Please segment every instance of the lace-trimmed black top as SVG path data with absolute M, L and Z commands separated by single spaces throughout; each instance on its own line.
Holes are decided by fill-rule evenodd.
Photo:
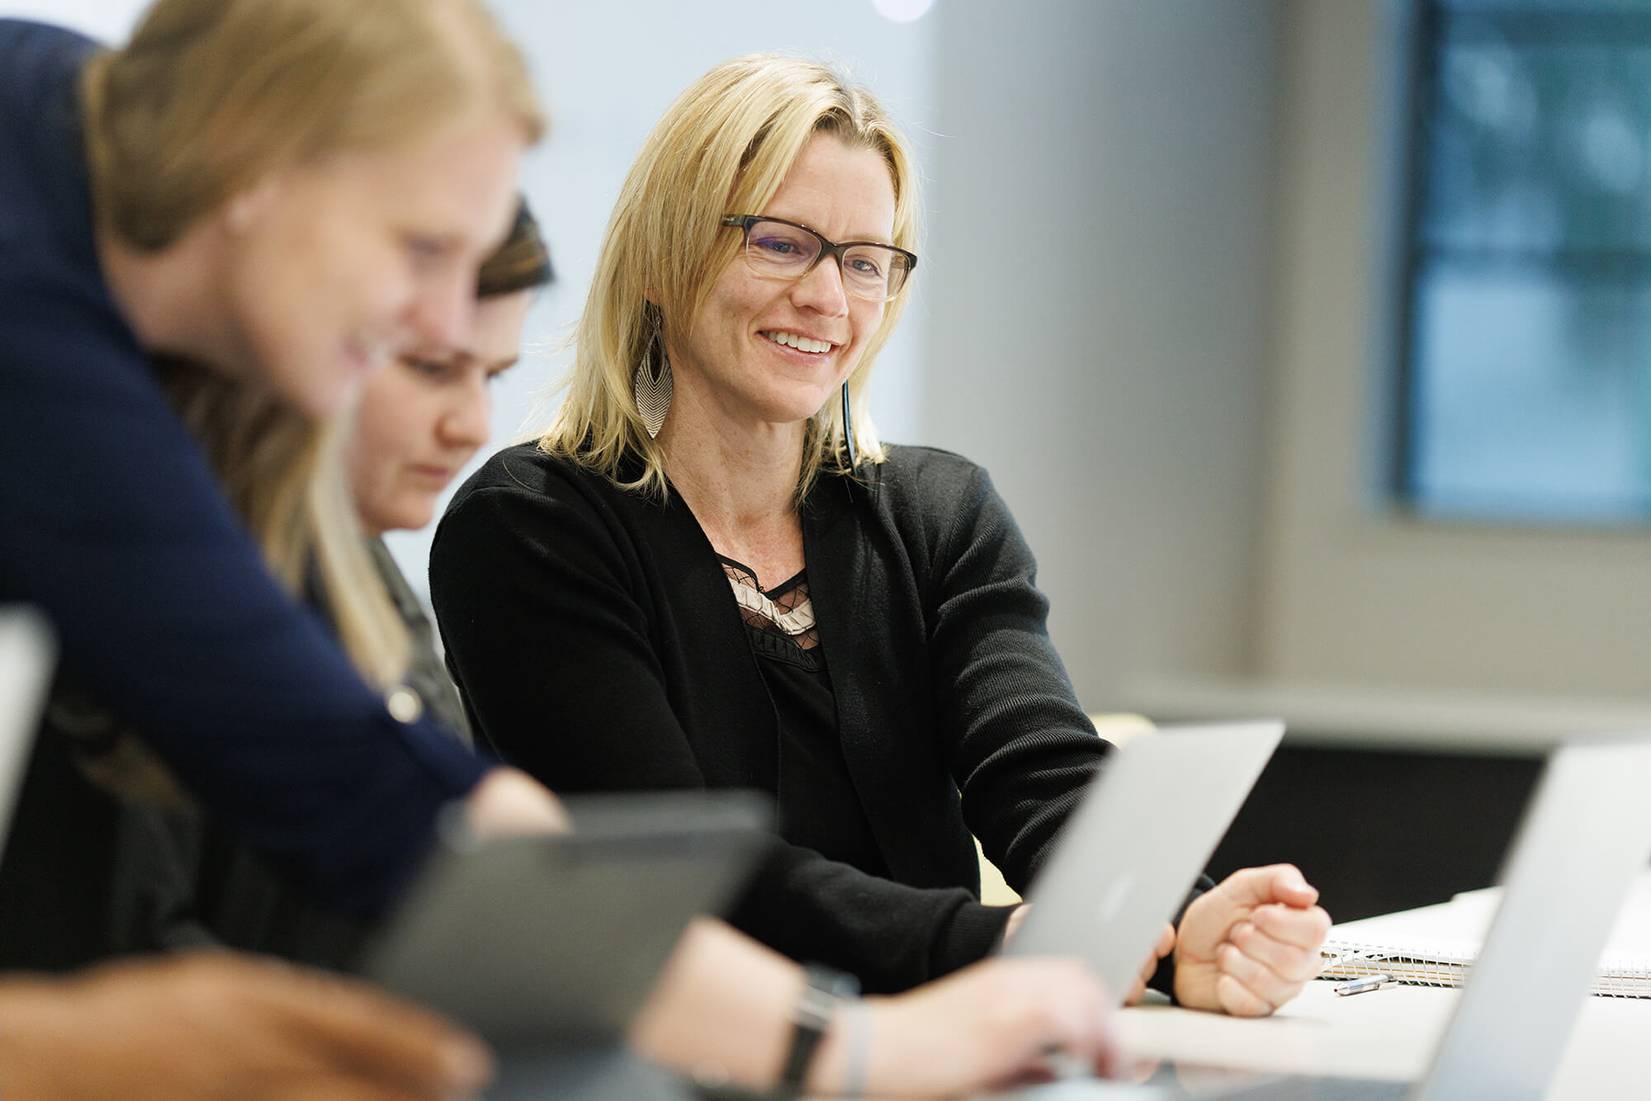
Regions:
M 831 678 L 815 621 L 805 569 L 773 589 L 764 591 L 754 570 L 730 558 L 717 556 L 731 584 L 762 679 L 773 705 L 778 727 L 776 790 L 779 834 L 788 841 L 876 875 L 888 875 L 887 868 L 858 797 L 841 744 Z

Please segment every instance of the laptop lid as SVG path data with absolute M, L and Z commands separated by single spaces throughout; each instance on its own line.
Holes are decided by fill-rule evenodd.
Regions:
M 48 687 L 55 649 L 50 633 L 42 618 L 25 608 L 0 608 L 0 849 L 3 849 Z
M 1553 753 L 1523 819 L 1502 876 L 1503 898 L 1428 1071 L 1410 1096 L 1419 1101 L 1466 1098 L 1541 1098 L 1561 1059 L 1616 918 L 1637 875 L 1651 857 L 1651 737 L 1562 746 Z
M 1283 722 L 1267 721 L 1165 728 L 1116 750 L 1094 779 L 1030 891 L 1031 913 L 1005 950 L 1013 956 L 1066 955 L 1086 959 L 1119 1003 L 1133 985 L 1164 924 L 1172 919 L 1283 736 Z
M 364 954 L 363 974 L 388 988 L 423 1003 L 469 1026 L 502 1053 L 506 1062 L 532 1053 L 612 1045 L 621 1039 L 687 924 L 696 916 L 720 911 L 767 844 L 767 800 L 744 792 L 684 793 L 657 795 L 614 795 L 567 800 L 574 831 L 568 835 L 519 837 L 476 842 L 459 829 L 444 830 L 444 841 L 388 926 Z

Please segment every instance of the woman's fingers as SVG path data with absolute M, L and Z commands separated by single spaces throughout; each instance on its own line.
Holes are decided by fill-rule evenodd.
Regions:
M 347 978 L 295 970 L 285 974 L 272 971 L 262 977 L 256 993 L 270 1014 L 292 1037 L 306 1037 L 312 1051 L 332 1065 L 375 1084 L 393 1083 L 432 1097 L 475 1092 L 492 1077 L 492 1056 L 479 1042 L 455 1029 L 434 1014 Z
M 1218 1002 L 1223 1012 L 1240 1017 L 1262 1017 L 1270 1015 L 1274 1010 L 1273 1005 L 1254 993 L 1231 974 L 1221 974 L 1216 981 L 1216 993 Z
M 1294 980 L 1280 975 L 1265 964 L 1242 951 L 1234 944 L 1230 943 L 1222 946 L 1218 953 L 1219 976 L 1217 980 L 1217 995 L 1227 1012 L 1246 1016 L 1267 1015 L 1296 996 L 1307 980 Z M 1233 998 L 1234 1005 L 1229 1005 L 1230 986 L 1224 981 L 1229 979 L 1241 986 L 1253 999 Z
M 1317 977 L 1320 965 L 1320 956 L 1317 946 L 1306 948 L 1279 940 L 1265 932 L 1252 922 L 1241 922 L 1231 931 L 1230 940 L 1245 956 L 1260 963 L 1287 983 L 1303 983 Z
M 1328 913 L 1320 906 L 1298 908 L 1286 905 L 1268 905 L 1257 908 L 1250 916 L 1250 921 L 1262 932 L 1276 940 L 1316 952 L 1327 938 L 1331 923 Z
M 1161 960 L 1175 949 L 1176 932 L 1173 926 L 1166 923 L 1163 928 L 1151 954 L 1143 965 L 1136 982 L 1132 986 L 1124 1001 L 1125 1005 L 1134 1005 L 1141 1001 L 1151 980 L 1156 973 Z

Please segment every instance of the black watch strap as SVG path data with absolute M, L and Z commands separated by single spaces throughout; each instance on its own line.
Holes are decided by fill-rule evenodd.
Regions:
M 850 974 L 811 964 L 806 970 L 806 981 L 792 1014 L 793 1029 L 789 1047 L 776 1092 L 778 1098 L 795 1098 L 802 1094 L 815 1055 L 839 1003 L 858 996 L 859 982 Z

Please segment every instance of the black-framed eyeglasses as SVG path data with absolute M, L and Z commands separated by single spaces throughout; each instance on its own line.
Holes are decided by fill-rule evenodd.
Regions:
M 806 276 L 829 254 L 837 260 L 846 292 L 860 298 L 883 303 L 897 296 L 917 263 L 916 254 L 884 243 L 857 241 L 834 243 L 805 225 L 761 215 L 727 215 L 721 220 L 724 226 L 743 230 L 743 251 L 748 267 L 761 277 L 795 280 Z

